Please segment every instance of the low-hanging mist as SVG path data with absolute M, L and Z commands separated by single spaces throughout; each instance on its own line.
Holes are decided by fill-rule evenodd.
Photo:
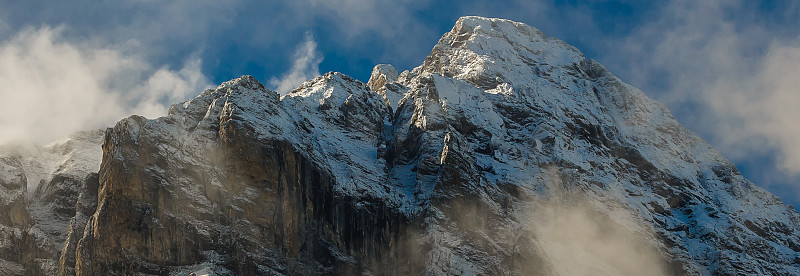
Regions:
M 317 50 L 317 44 L 311 33 L 306 33 L 304 42 L 297 46 L 294 56 L 294 60 L 290 69 L 279 78 L 275 77 L 271 78 L 269 83 L 275 90 L 281 94 L 286 94 L 297 87 L 304 82 L 319 76 L 319 65 L 323 59 L 319 54 Z
M 582 184 L 571 182 L 561 176 L 563 172 L 554 166 L 545 166 L 540 179 L 546 188 L 545 195 L 533 197 L 522 210 L 525 229 L 540 250 L 542 257 L 552 269 L 552 273 L 558 275 L 669 275 L 665 258 L 659 251 L 652 227 L 621 204 L 613 204 L 614 199 L 601 200 L 584 189 L 577 188 Z
M 640 231 L 648 228 L 638 224 L 634 218 L 627 216 L 624 211 L 618 212 L 613 217 L 602 209 L 579 200 L 575 201 L 546 200 L 537 205 L 532 214 L 529 226 L 545 257 L 558 275 L 667 275 L 662 257 L 652 244 L 652 235 Z M 630 229 L 631 225 L 639 229 Z

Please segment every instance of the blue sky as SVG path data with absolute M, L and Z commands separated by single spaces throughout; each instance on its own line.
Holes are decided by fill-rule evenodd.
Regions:
M 193 97 L 205 88 L 248 73 L 274 89 L 285 92 L 305 80 L 328 71 L 339 71 L 366 82 L 375 63 L 390 63 L 402 71 L 420 64 L 441 35 L 450 29 L 457 18 L 464 15 L 499 17 L 527 23 L 582 50 L 588 57 L 600 61 L 623 80 L 645 91 L 648 95 L 666 104 L 680 122 L 699 134 L 738 166 L 745 176 L 794 205 L 800 204 L 800 111 L 795 107 L 800 101 L 800 5 L 797 1 L 754 1 L 734 0 L 688 1 L 431 1 L 423 0 L 389 1 L 324 0 L 278 1 L 173 1 L 145 0 L 97 1 L 20 1 L 0 0 L 0 83 L 3 100 L 0 104 L 0 142 L 27 138 L 44 143 L 80 129 L 103 127 L 133 113 L 154 117 L 163 115 L 169 104 Z

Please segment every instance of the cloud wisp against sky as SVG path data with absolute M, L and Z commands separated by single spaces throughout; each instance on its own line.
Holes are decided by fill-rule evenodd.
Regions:
M 30 136 L 44 140 L 82 128 L 106 127 L 118 119 L 136 113 L 152 116 L 165 113 L 167 105 L 199 94 L 204 87 L 244 75 L 252 75 L 284 93 L 321 72 L 339 71 L 366 82 L 375 63 L 390 63 L 401 71 L 420 64 L 439 38 L 463 14 L 506 18 L 527 23 L 580 48 L 589 58 L 597 59 L 621 78 L 668 105 L 677 119 L 734 161 L 748 178 L 776 193 L 789 203 L 800 204 L 800 125 L 794 122 L 800 115 L 794 105 L 800 101 L 797 75 L 800 70 L 800 2 L 788 0 L 770 1 L 721 0 L 703 1 L 541 1 L 507 0 L 499 3 L 476 0 L 456 1 L 405 0 L 399 1 L 312 0 L 290 1 L 147 1 L 127 0 L 104 3 L 91 1 L 0 1 L 0 80 L 4 101 L 0 140 Z
M 62 138 L 75 131 L 111 126 L 119 119 L 132 114 L 154 117 L 164 115 L 169 103 L 179 101 L 208 86 L 208 82 L 200 70 L 200 60 L 190 60 L 179 71 L 163 67 L 155 67 L 132 56 L 126 56 L 121 51 L 107 48 L 94 48 L 68 42 L 60 36 L 63 28 L 42 27 L 38 29 L 25 29 L 9 40 L 0 43 L 0 78 L 3 99 L 0 103 L 0 143 L 20 140 L 45 143 Z
M 319 65 L 324 58 L 318 57 L 317 44 L 312 34 L 307 33 L 305 41 L 297 47 L 294 54 L 295 58 L 290 69 L 279 78 L 275 77 L 271 78 L 269 82 L 270 86 L 276 91 L 281 94 L 286 94 L 304 82 L 320 75 L 319 70 Z
M 751 175 L 745 174 L 759 184 L 785 190 L 783 197 L 791 202 L 800 197 L 800 132 L 800 125 L 796 120 L 800 115 L 800 110 L 796 106 L 800 101 L 800 31 L 797 27 L 800 17 L 800 8 L 797 4 L 765 8 L 782 11 L 777 15 L 759 13 L 759 9 L 744 1 L 672 1 L 663 7 L 657 17 L 620 41 L 608 41 L 604 59 L 620 62 L 609 67 L 632 83 L 668 105 L 679 121 L 708 140 L 716 148 Z M 611 49 L 617 49 L 626 54 L 614 54 Z

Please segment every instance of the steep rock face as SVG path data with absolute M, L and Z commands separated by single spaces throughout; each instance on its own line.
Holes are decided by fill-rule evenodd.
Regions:
M 0 213 L 0 224 L 11 226 L 21 226 L 26 224 L 30 221 L 30 217 L 25 207 L 25 196 L 27 183 L 27 179 L 22 169 L 22 165 L 18 158 L 11 156 L 4 156 L 0 161 L 0 168 L 2 171 L 2 179 L 0 179 L 0 187 L 2 195 L 0 204 L 2 205 L 2 213 Z
M 75 259 L 75 251 L 79 240 L 82 236 L 86 225 L 90 216 L 94 213 L 97 207 L 97 195 L 99 183 L 98 175 L 94 172 L 87 180 L 85 184 L 81 186 L 81 190 L 74 206 L 75 215 L 70 220 L 67 230 L 67 235 L 60 252 L 58 260 L 58 275 L 74 275 Z
M 408 125 L 411 133 L 423 133 L 429 143 L 420 166 L 440 170 L 433 194 L 437 198 L 455 198 L 477 193 L 486 206 L 478 208 L 487 214 L 517 222 L 526 220 L 517 210 L 506 216 L 508 196 L 518 188 L 528 195 L 540 198 L 552 198 L 566 191 L 580 194 L 601 209 L 620 209 L 635 216 L 636 223 L 652 230 L 657 238 L 649 240 L 667 256 L 666 270 L 697 274 L 724 273 L 797 274 L 798 214 L 772 195 L 743 178 L 731 163 L 723 158 L 706 143 L 675 121 L 666 108 L 648 98 L 640 91 L 622 82 L 594 61 L 586 59 L 578 50 L 531 27 L 506 20 L 466 17 L 459 20 L 453 30 L 443 36 L 423 65 L 401 75 L 401 83 L 410 90 L 401 101 L 395 125 Z M 466 261 L 469 267 L 492 267 L 476 261 Z M 466 240 L 453 250 L 473 246 Z M 433 250 L 449 247 L 434 241 Z M 498 272 L 490 270 L 472 270 L 478 274 Z M 489 233 L 509 227 L 504 225 L 482 233 Z M 442 268 L 441 262 L 434 262 L 427 267 Z M 435 203 L 431 209 L 446 213 Z M 488 241 L 498 241 L 489 234 Z M 402 129 L 396 137 L 404 137 Z M 443 275 L 454 270 L 442 270 Z
M 171 106 L 168 116 L 150 120 L 133 115 L 104 132 L 100 166 L 64 166 L 77 173 L 31 174 L 31 160 L 17 155 L 0 155 L 0 182 L 3 190 L 4 240 L 25 241 L 0 248 L 6 274 L 54 273 L 56 260 L 60 275 L 131 274 L 254 274 L 523 275 L 800 274 L 800 215 L 771 194 L 751 183 L 704 141 L 680 125 L 665 108 L 562 41 L 548 37 L 528 25 L 501 19 L 463 17 L 442 37 L 420 67 L 399 74 L 389 65 L 377 65 L 367 85 L 337 72 L 308 81 L 282 98 L 249 76 L 231 80 L 184 103 Z M 80 154 L 70 154 L 73 164 L 98 164 Z M 37 225 L 34 231 L 18 231 L 25 225 Z M 34 239 L 12 236 L 32 232 Z M 3 252 L 26 252 L 13 258 Z
M 378 170 L 377 149 L 383 138 L 389 110 L 380 96 L 368 91 L 364 85 L 344 75 L 331 73 L 310 81 L 281 99 L 251 77 L 242 77 L 205 92 L 194 100 L 172 107 L 169 116 L 153 120 L 135 117 L 123 120 L 106 133 L 97 208 L 75 250 L 75 271 L 78 275 L 141 272 L 158 274 L 207 268 L 244 274 L 286 273 L 293 274 L 351 273 L 362 270 L 383 258 L 389 244 L 398 237 L 397 228 L 408 220 L 398 209 L 407 202 L 386 200 L 385 172 Z
M 0 226 L 2 230 L 0 238 L 4 241 L 0 247 L 0 273 L 8 275 L 21 275 L 27 271 L 25 265 L 30 265 L 33 261 L 34 255 L 38 255 L 34 240 L 28 230 L 31 219 L 25 205 L 25 199 L 27 180 L 18 156 L 6 156 L 0 157 L 0 194 Z
M 66 238 L 69 222 L 75 215 L 75 202 L 87 190 L 96 189 L 97 177 L 96 171 L 99 166 L 101 154 L 100 147 L 103 130 L 76 132 L 66 139 L 43 147 L 23 144 L 9 145 L 0 148 L 0 183 L 3 189 L 0 199 L 0 224 L 2 245 L 0 245 L 0 275 L 52 275 L 57 273 L 59 254 Z

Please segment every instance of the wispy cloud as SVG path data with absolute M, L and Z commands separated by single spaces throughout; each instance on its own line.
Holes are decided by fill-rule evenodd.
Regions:
M 558 168 L 554 166 L 548 166 L 541 175 L 547 180 L 548 197 L 536 200 L 529 212 L 526 227 L 541 248 L 540 254 L 543 254 L 552 266 L 556 275 L 670 275 L 667 260 L 659 251 L 652 226 L 637 217 L 628 208 L 621 208 L 591 198 L 589 194 L 580 189 L 569 189 L 575 183 L 569 183 L 562 178 Z
M 722 144 L 723 148 L 734 153 L 735 158 L 746 158 L 752 154 L 769 150 L 775 150 L 779 157 L 779 164 L 783 170 L 793 174 L 800 174 L 800 125 L 797 121 L 800 116 L 800 79 L 797 74 L 800 70 L 800 39 L 792 45 L 784 45 L 780 43 L 773 43 L 759 62 L 749 65 L 755 67 L 754 74 L 747 76 L 726 76 L 716 81 L 710 91 L 705 95 L 704 99 L 720 117 L 721 124 L 718 128 L 718 139 Z
M 65 24 L 67 28 L 50 37 L 53 45 L 64 45 L 78 53 L 76 74 L 84 68 L 99 80 L 97 90 L 105 91 L 102 102 L 119 102 L 130 111 L 147 97 L 166 99 L 162 96 L 146 96 L 144 82 L 160 70 L 179 82 L 191 83 L 192 71 L 202 75 L 198 56 L 207 62 L 204 69 L 216 83 L 247 73 L 268 79 L 273 88 L 286 92 L 322 71 L 337 70 L 359 77 L 367 77 L 374 63 L 392 63 L 399 69 L 408 69 L 421 63 L 437 39 L 461 14 L 503 17 L 528 23 L 577 46 L 631 83 L 668 105 L 679 120 L 707 139 L 726 156 L 740 162 L 754 154 L 776 157 L 781 168 L 777 173 L 800 175 L 797 125 L 790 122 L 795 115 L 786 105 L 794 100 L 792 64 L 799 40 L 797 24 L 800 8 L 797 1 L 756 2 L 739 0 L 639 2 L 599 1 L 568 3 L 561 1 L 508 1 L 503 5 L 493 5 L 478 1 L 439 2 L 426 0 L 376 1 L 335 0 L 331 1 L 309 0 L 282 2 L 220 1 L 120 1 L 106 4 L 77 0 L 82 3 L 47 1 L 48 9 L 41 9 L 42 2 L 10 1 L 0 9 L 0 39 L 3 49 L 23 49 L 20 35 L 25 27 Z M 4 57 L 3 64 L 15 62 L 23 69 L 38 58 L 10 59 Z M 122 62 L 118 66 L 100 65 L 103 54 Z M 317 36 L 309 41 L 302 33 L 311 29 Z M 154 110 L 160 107 L 141 104 L 140 110 Z M 298 47 L 297 56 L 275 54 L 290 52 Z M 37 83 L 29 86 L 52 87 Z M 17 104 L 33 104 L 33 100 Z M 309 54 L 309 45 L 316 49 Z
M 273 77 L 269 82 L 274 89 L 281 94 L 286 94 L 304 82 L 320 75 L 319 70 L 319 65 L 323 60 L 317 51 L 317 44 L 311 33 L 306 33 L 305 41 L 298 46 L 295 52 L 294 60 L 290 69 L 279 78 Z
M 800 13 L 797 5 L 788 5 L 779 15 L 782 19 L 764 18 L 759 10 L 745 1 L 670 1 L 658 17 L 644 25 L 621 42 L 608 42 L 605 59 L 623 61 L 608 67 L 621 69 L 627 80 L 647 91 L 669 105 L 679 120 L 705 137 L 727 157 L 742 163 L 756 156 L 774 156 L 779 168 L 773 168 L 762 165 L 756 169 L 782 174 L 800 176 L 800 125 L 795 120 L 800 117 L 800 110 L 795 105 L 800 102 L 800 79 L 796 76 L 800 69 L 800 37 L 796 28 Z M 800 187 L 790 183 L 783 184 L 794 186 L 796 196 L 800 194 Z M 769 20 L 787 20 L 789 25 Z
M 548 257 L 557 275 L 668 275 L 665 261 L 655 245 L 647 241 L 652 240 L 653 233 L 636 232 L 640 229 L 650 229 L 637 224 L 641 224 L 631 215 L 625 216 L 623 210 L 613 214 L 604 212 L 609 209 L 605 206 L 594 206 L 580 199 L 568 204 L 556 201 L 546 201 L 533 211 L 530 227 L 542 250 L 542 254 Z M 629 229 L 627 225 L 632 225 L 638 229 Z
M 139 114 L 150 117 L 165 115 L 169 103 L 184 99 L 208 86 L 206 78 L 200 70 L 200 59 L 190 60 L 179 71 L 164 67 L 156 68 L 133 55 L 111 48 L 95 48 L 67 41 L 61 37 L 64 27 L 54 28 L 45 26 L 37 29 L 29 28 L 19 32 L 10 39 L 0 43 L 0 81 L 3 85 L 0 93 L 0 143 L 18 140 L 44 143 L 64 137 L 74 131 L 111 126 L 115 121 L 132 114 Z

